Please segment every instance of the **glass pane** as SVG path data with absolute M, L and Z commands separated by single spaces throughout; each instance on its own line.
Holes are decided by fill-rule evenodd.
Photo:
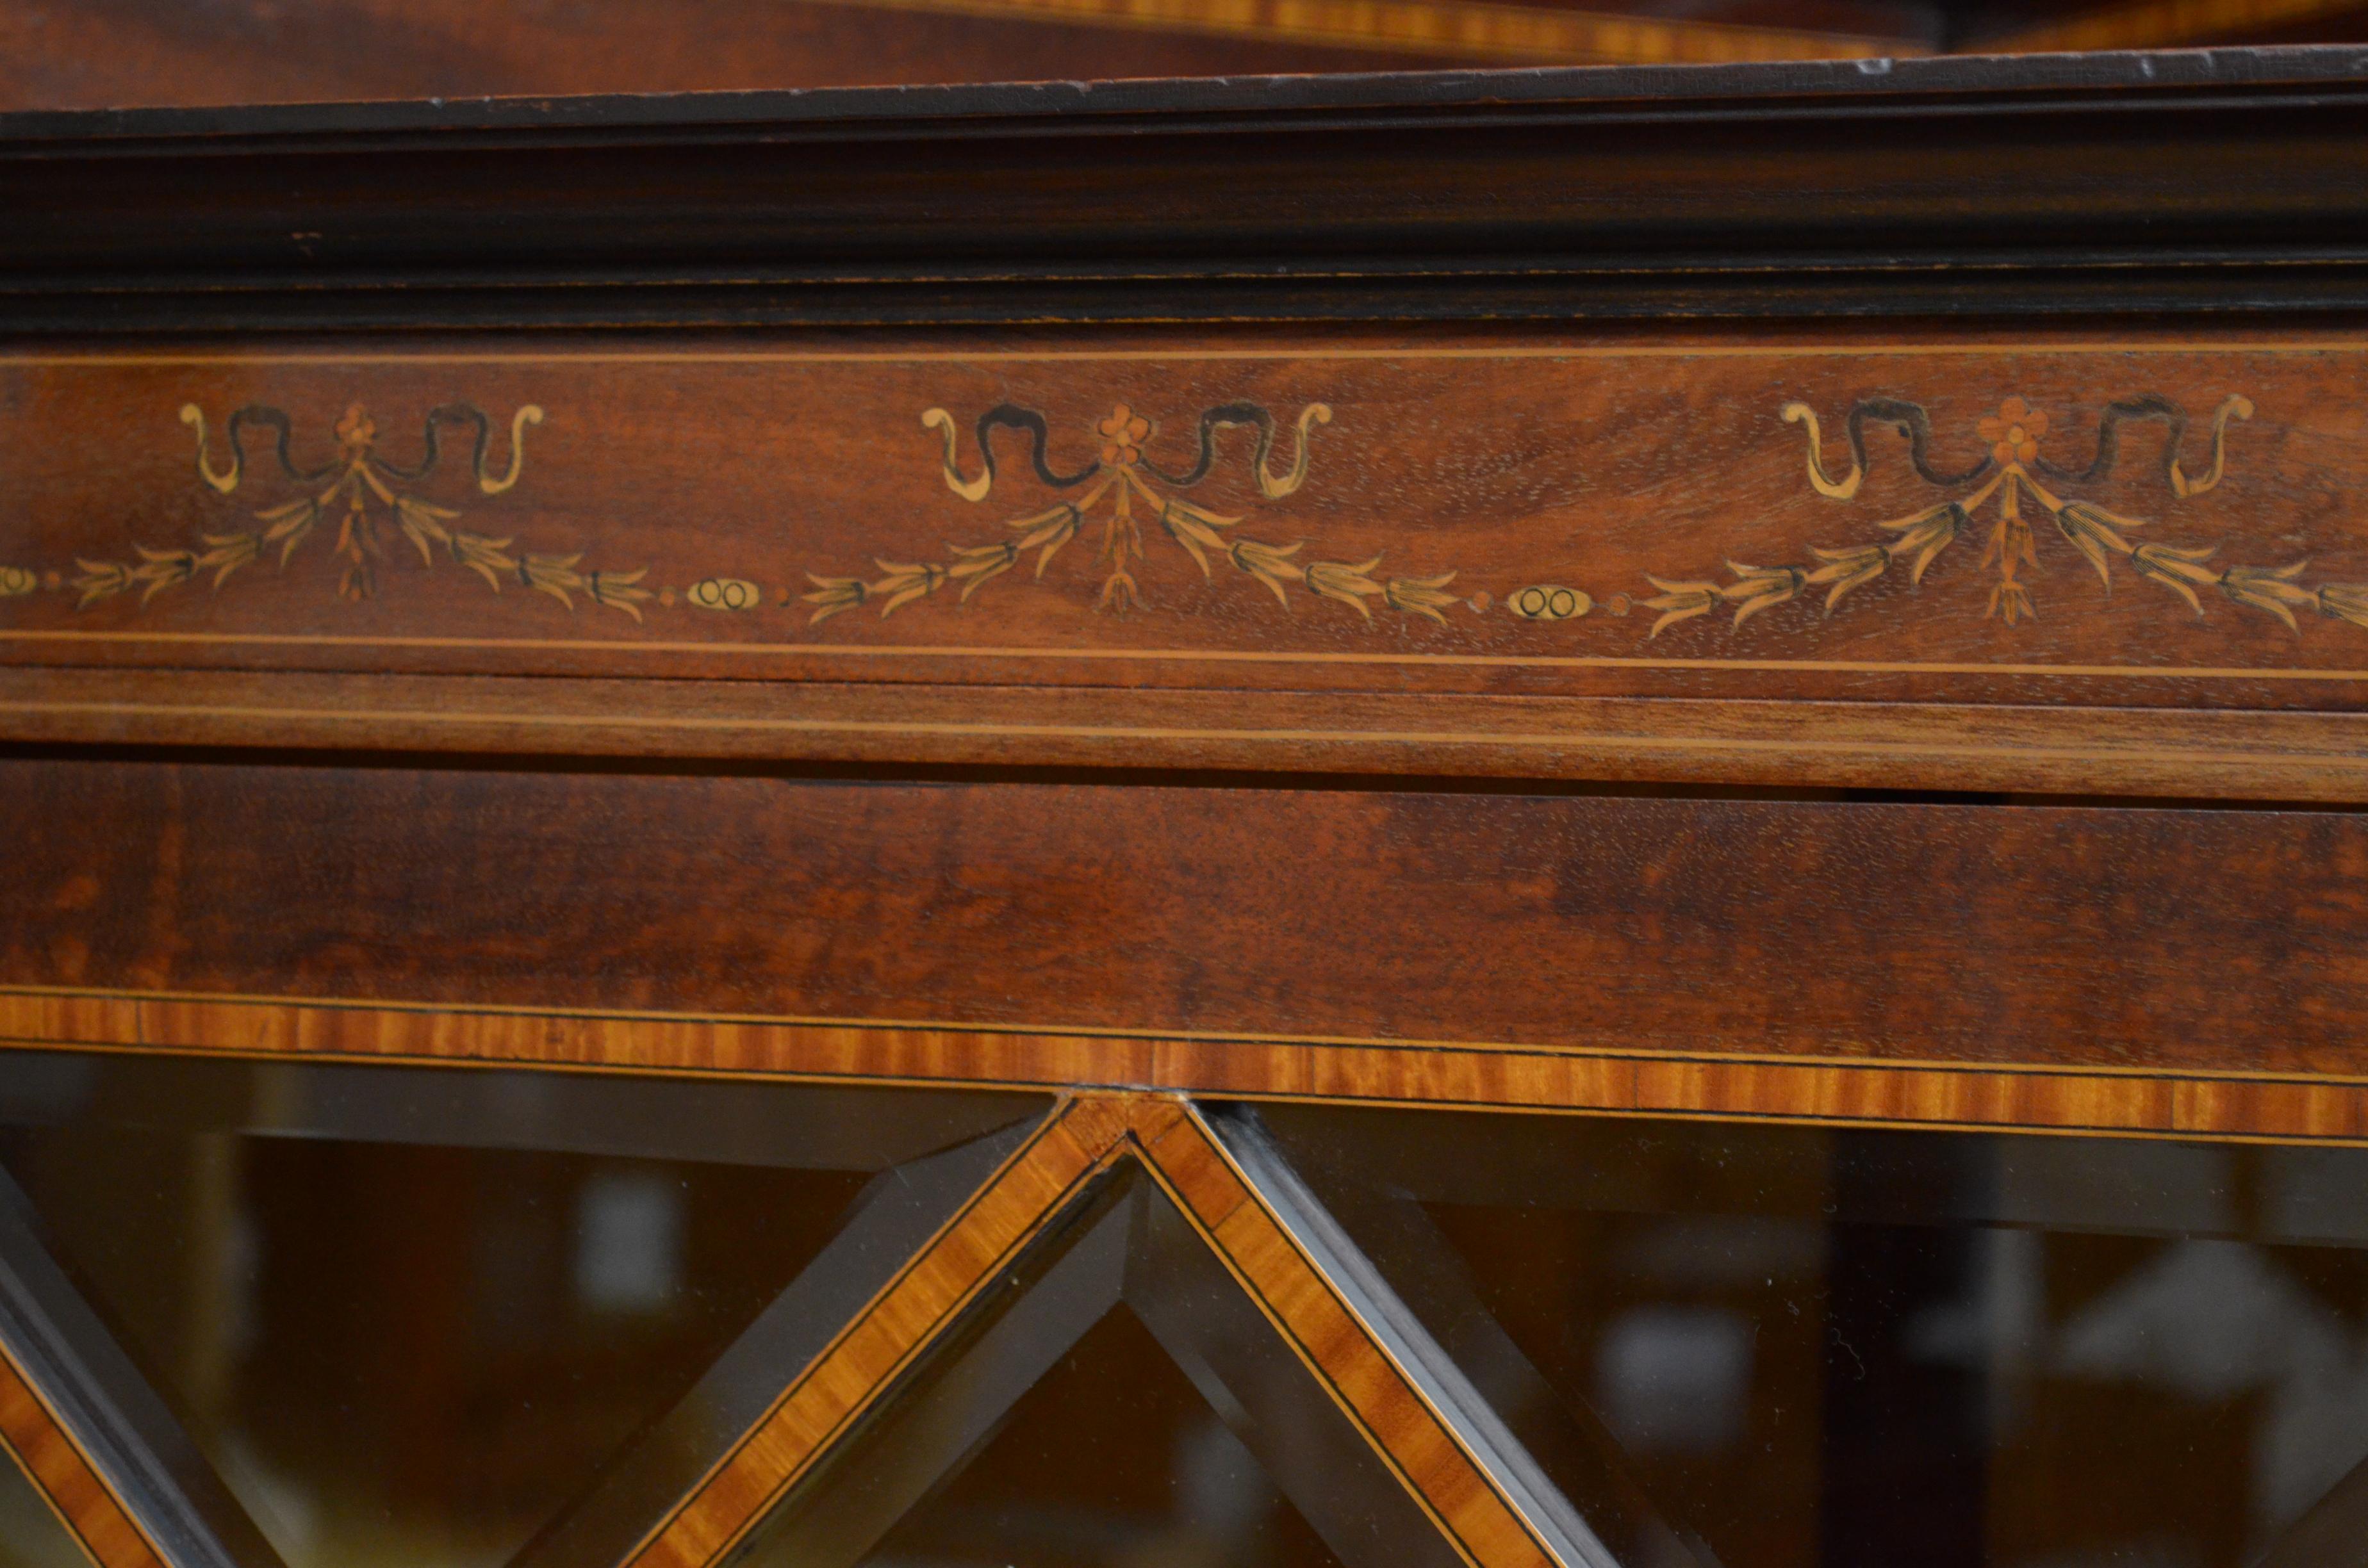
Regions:
M 507 1562 L 695 1382 L 828 1244 L 878 1164 L 1032 1111 L 1019 1096 L 917 1096 L 896 1108 L 909 1124 L 916 1102 L 960 1102 L 904 1130 L 916 1148 L 862 1151 L 835 1131 L 806 1147 L 791 1137 L 763 1164 L 683 1157 L 682 1146 L 749 1155 L 758 1151 L 664 1085 L 607 1081 L 578 1099 L 541 1074 L 369 1070 L 359 1083 L 316 1067 L 302 1077 L 225 1082 L 212 1063 L 111 1063 L 40 1113 L 34 1062 L 0 1062 L 20 1114 L 0 1135 L 0 1162 L 33 1204 L 51 1253 L 290 1568 L 455 1568 Z M 538 1141 L 581 1135 L 601 1153 L 416 1142 L 439 1129 L 531 1128 Z M 747 1085 L 759 1101 L 821 1094 L 832 1124 L 882 1110 L 882 1093 Z M 653 1153 L 625 1153 L 618 1109 L 645 1114 Z
M 91 1562 L 69 1531 L 19 1466 L 13 1454 L 0 1448 L 0 1568 L 91 1568 Z
M 1124 1167 L 1079 1198 L 927 1352 L 886 1400 L 763 1520 L 734 1563 L 738 1568 L 1453 1568 L 1464 1561 L 1194 1227 L 1153 1182 Z
M 1104 1316 L 1015 1407 L 999 1430 L 864 1560 L 865 1568 L 1338 1568 L 1332 1554 L 1134 1314 L 1121 1306 Z
M 2106 1563 L 2239 1568 L 2356 1508 L 2351 1539 L 2368 1528 L 2368 1152 L 1268 1106 L 1227 1115 L 1231 1136 L 1272 1139 L 1467 1376 L 1574 1496 L 1601 1483 L 1582 1456 L 1600 1449 L 1703 1559 L 1737 1568 L 1891 1568 L 1897 1563 L 2040 1568 Z

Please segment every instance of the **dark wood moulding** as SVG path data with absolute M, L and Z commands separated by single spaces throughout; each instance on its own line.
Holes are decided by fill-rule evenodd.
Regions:
M 1071 85 L 0 116 L 0 210 L 40 216 L 0 232 L 0 331 L 137 333 L 350 327 L 1004 322 L 1943 316 L 2358 310 L 2368 303 L 2362 52 L 2344 48 Z

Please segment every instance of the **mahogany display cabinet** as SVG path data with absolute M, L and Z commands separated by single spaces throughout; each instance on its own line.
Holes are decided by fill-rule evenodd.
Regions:
M 2368 52 L 2299 51 L 73 114 L 0 118 L 0 1562 L 113 1568 L 2353 1568 L 2368 1560 Z

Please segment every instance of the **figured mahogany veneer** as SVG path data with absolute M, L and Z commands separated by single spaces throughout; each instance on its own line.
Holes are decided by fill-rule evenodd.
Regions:
M 0 868 L 0 978 L 41 1018 L 51 991 L 393 1006 L 384 1013 L 97 1009 L 92 1042 L 542 1058 L 591 1063 L 1021 1078 L 1292 1092 L 1410 1094 L 1429 1075 L 1509 1103 L 1682 1105 L 1680 1062 L 2047 1068 L 2078 1074 L 2359 1079 L 2368 974 L 2351 934 L 2368 858 L 2368 820 L 2338 812 L 1901 805 L 1115 786 L 874 784 L 746 777 L 15 760 L 0 767 L 17 835 Z M 1763 1092 L 1809 1112 L 1910 1091 L 1892 1078 L 1767 1074 Z M 2290 1093 L 2229 1085 L 2245 1121 Z M 480 1008 L 518 1009 L 552 1023 L 458 1017 Z M 1726 1077 L 1702 1102 L 1748 1109 Z M 1044 1048 L 969 1038 L 979 1031 L 1068 1042 Z M 891 1030 L 860 1050 L 847 1030 Z M 2087 1093 L 2027 1084 L 2015 1096 Z M 87 1016 L 66 1000 L 53 1027 Z

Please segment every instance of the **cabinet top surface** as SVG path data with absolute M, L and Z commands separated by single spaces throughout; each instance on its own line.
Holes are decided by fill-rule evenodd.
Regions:
M 1069 125 L 1115 116 L 1136 121 L 1218 117 L 1259 119 L 1404 114 L 1428 118 L 1617 108 L 1734 115 L 1752 103 L 1775 115 L 1818 108 L 1917 108 L 1957 114 L 1977 104 L 2010 108 L 2072 95 L 2138 103 L 2272 89 L 2315 95 L 2368 92 L 2368 45 L 2078 53 L 1339 74 L 816 88 L 783 91 L 564 96 L 197 108 L 42 111 L 0 114 L 0 150 L 24 153 L 135 139 L 219 142 L 223 139 L 424 132 L 725 133 L 774 128 L 981 122 L 1000 127 L 1049 119 Z

